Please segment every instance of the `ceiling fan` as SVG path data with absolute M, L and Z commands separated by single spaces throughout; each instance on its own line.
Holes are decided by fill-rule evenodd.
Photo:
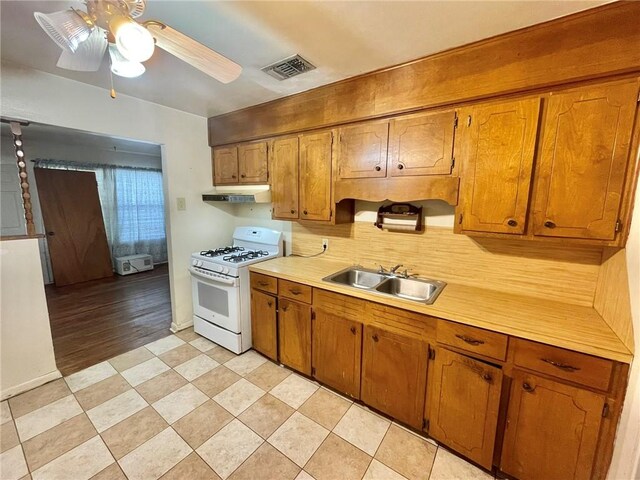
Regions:
M 241 66 L 180 32 L 160 22 L 152 20 L 141 22 L 136 21 L 144 12 L 147 0 L 86 0 L 86 12 L 73 8 L 48 14 L 34 12 L 38 24 L 63 51 L 56 65 L 61 68 L 78 71 L 97 71 L 102 63 L 105 52 L 108 48 L 111 72 L 120 76 L 132 78 L 142 75 L 145 70 L 143 63 L 151 57 L 156 45 L 166 51 L 208 75 L 223 83 L 228 83 L 236 79 L 242 71 Z

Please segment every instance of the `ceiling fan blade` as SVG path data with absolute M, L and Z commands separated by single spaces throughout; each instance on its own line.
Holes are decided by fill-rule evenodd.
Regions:
M 108 43 L 105 30 L 96 27 L 87 39 L 83 42 L 79 44 L 75 54 L 65 50 L 64 49 L 57 63 L 58 67 L 70 70 L 91 72 L 96 71 L 100 68 Z
M 242 70 L 241 66 L 176 30 L 168 26 L 163 27 L 153 22 L 144 25 L 150 30 L 152 34 L 156 39 L 156 45 L 171 54 L 219 81 L 223 83 L 228 83 L 238 78 Z

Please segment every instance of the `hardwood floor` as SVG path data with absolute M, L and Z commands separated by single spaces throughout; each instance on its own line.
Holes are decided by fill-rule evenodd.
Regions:
M 131 350 L 170 334 L 171 314 L 168 268 L 165 263 L 151 271 L 125 276 L 116 275 L 112 277 L 63 287 L 45 286 L 57 366 L 63 375 L 67 375 Z

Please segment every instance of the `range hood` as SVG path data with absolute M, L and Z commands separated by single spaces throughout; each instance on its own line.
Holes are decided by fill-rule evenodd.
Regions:
M 256 186 L 252 187 L 246 186 L 217 187 L 215 191 L 203 194 L 202 197 L 203 201 L 209 203 L 217 203 L 221 202 L 226 203 L 271 203 L 271 193 L 268 186 Z

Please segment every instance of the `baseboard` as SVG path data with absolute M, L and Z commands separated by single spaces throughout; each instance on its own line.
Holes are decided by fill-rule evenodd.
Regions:
M 24 383 L 17 385 L 7 389 L 0 392 L 0 400 L 4 400 L 40 386 L 44 384 L 54 380 L 62 377 L 60 371 L 56 369 L 56 370 L 36 378 Z
M 193 326 L 193 320 L 192 320 L 185 323 L 179 325 L 174 322 L 171 323 L 170 330 L 172 333 L 176 333 L 180 331 L 184 330 Z

